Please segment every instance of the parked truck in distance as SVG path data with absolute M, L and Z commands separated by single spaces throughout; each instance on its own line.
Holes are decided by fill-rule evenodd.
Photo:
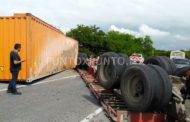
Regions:
M 181 68 L 190 66 L 190 60 L 185 58 L 185 52 L 177 50 L 175 51 L 171 51 L 170 55 L 170 59 L 172 59 L 174 63 L 175 63 L 177 68 Z
M 181 50 L 177 50 L 175 51 L 171 51 L 170 54 L 170 59 L 175 59 L 173 58 L 178 59 L 185 59 L 185 52 L 179 51 Z

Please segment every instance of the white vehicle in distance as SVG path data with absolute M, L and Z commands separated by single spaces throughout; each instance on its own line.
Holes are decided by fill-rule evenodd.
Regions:
M 142 54 L 137 53 L 133 53 L 129 58 L 132 64 L 136 64 L 143 63 L 144 62 L 144 58 Z
M 189 60 L 185 58 L 185 52 L 177 50 L 175 51 L 171 51 L 170 55 L 170 59 L 172 59 L 175 64 L 177 68 L 181 68 L 190 66 L 190 61 Z
M 185 52 L 179 51 L 181 50 L 177 50 L 175 51 L 171 51 L 170 54 L 170 59 L 174 59 L 172 58 L 179 59 L 185 59 Z

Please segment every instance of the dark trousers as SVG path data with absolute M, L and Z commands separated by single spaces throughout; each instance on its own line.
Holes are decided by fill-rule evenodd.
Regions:
M 16 91 L 16 83 L 18 79 L 18 77 L 19 71 L 13 71 L 11 72 L 12 76 L 12 80 L 10 82 L 9 81 L 8 90 L 14 92 Z

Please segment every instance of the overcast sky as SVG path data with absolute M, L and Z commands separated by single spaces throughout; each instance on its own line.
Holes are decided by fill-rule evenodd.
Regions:
M 138 37 L 139 36 L 150 35 L 153 40 L 154 46 L 158 49 L 172 50 L 183 49 L 190 49 L 190 0 L 66 0 L 4 0 L 0 0 L 1 5 L 0 10 L 0 16 L 11 15 L 16 12 L 24 12 L 30 13 L 61 29 L 61 30 L 65 32 L 73 28 L 78 24 L 93 25 L 95 24 L 105 31 L 113 30 L 122 32 L 123 33 L 128 33 L 133 34 Z

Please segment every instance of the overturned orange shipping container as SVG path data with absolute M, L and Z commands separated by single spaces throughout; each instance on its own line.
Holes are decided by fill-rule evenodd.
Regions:
M 77 62 L 78 48 L 78 43 L 77 41 L 67 37 L 59 30 L 43 21 L 36 17 L 30 14 L 16 14 L 13 16 L 0 17 L 0 81 L 8 81 L 11 79 L 10 66 L 10 51 L 14 49 L 14 43 L 20 43 L 22 47 L 21 50 L 20 55 L 22 59 L 26 59 L 26 62 L 22 63 L 22 68 L 19 74 L 19 81 L 23 81 L 30 82 L 37 79 L 65 70 L 69 68 L 74 68 Z

